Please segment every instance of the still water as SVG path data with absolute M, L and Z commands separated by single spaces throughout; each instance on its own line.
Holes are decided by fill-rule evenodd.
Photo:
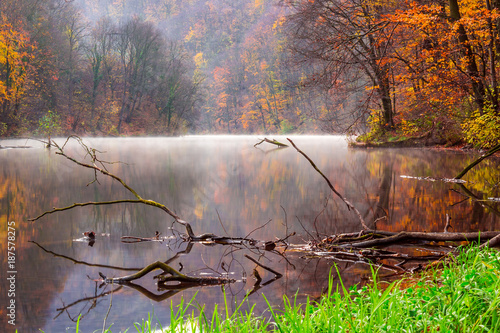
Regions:
M 225 304 L 222 287 L 191 288 L 178 292 L 158 291 L 151 273 L 136 282 L 141 288 L 122 287 L 115 285 L 100 286 L 99 271 L 109 277 L 131 274 L 119 268 L 141 268 L 155 261 L 166 261 L 180 253 L 169 265 L 193 276 L 216 276 L 224 272 L 236 281 L 224 289 L 229 303 L 243 299 L 256 282 L 251 275 L 255 266 L 245 255 L 259 259 L 259 253 L 222 246 L 195 244 L 191 247 L 177 239 L 129 244 L 120 241 L 121 236 L 153 237 L 158 230 L 165 237 L 171 235 L 172 219 L 159 209 L 133 204 L 83 207 L 46 216 L 35 222 L 26 221 L 54 207 L 63 207 L 79 202 L 134 199 L 120 184 L 102 176 L 92 184 L 94 172 L 76 165 L 35 141 L 3 140 L 1 146 L 30 145 L 28 149 L 0 149 L 0 227 L 1 247 L 0 332 L 13 332 L 16 327 L 21 332 L 74 332 L 79 315 L 81 333 L 101 330 L 108 311 L 106 326 L 112 325 L 112 332 L 123 331 L 151 313 L 165 327 L 169 325 L 171 308 L 196 295 L 197 303 L 212 312 L 215 304 Z M 101 152 L 101 160 L 121 163 L 106 164 L 107 169 L 121 177 L 143 197 L 163 203 L 192 225 L 196 234 L 208 232 L 223 236 L 243 237 L 249 235 L 256 240 L 274 240 L 296 231 L 291 243 L 302 243 L 334 233 L 359 231 L 361 227 L 355 215 L 331 193 L 326 183 L 293 148 L 278 149 L 268 144 L 253 147 L 259 138 L 254 136 L 190 136 L 175 138 L 87 138 L 84 142 Z M 407 177 L 452 178 L 478 155 L 471 153 L 425 149 L 348 149 L 346 139 L 339 136 L 296 136 L 293 140 L 329 178 L 338 191 L 351 201 L 369 222 L 386 215 L 377 228 L 393 231 L 443 231 L 447 213 L 451 218 L 453 231 L 496 230 L 500 229 L 499 204 L 500 160 L 494 159 L 485 161 L 467 175 L 465 187 L 454 184 Z M 328 284 L 328 276 L 333 264 L 331 260 L 304 257 L 302 253 L 289 252 L 283 257 L 269 252 L 259 260 L 262 264 L 282 274 L 282 278 L 273 281 L 274 274 L 259 268 L 263 286 L 248 297 L 248 306 L 256 304 L 256 312 L 261 313 L 267 308 L 262 293 L 274 306 L 280 306 L 284 294 L 302 301 L 319 297 Z M 364 264 L 344 262 L 339 265 L 343 281 L 348 285 L 362 283 L 372 273 Z M 8 259 L 8 222 L 15 222 L 15 257 Z M 68 144 L 67 153 L 76 158 L 86 158 L 84 153 L 75 142 Z M 96 231 L 97 237 L 93 247 L 79 240 L 85 231 Z M 15 326 L 8 325 L 8 305 L 15 299 Z M 16 271 L 14 286 L 8 281 L 12 258 Z M 470 199 L 467 195 L 474 194 L 480 201 Z M 37 242 L 51 254 L 30 241 Z

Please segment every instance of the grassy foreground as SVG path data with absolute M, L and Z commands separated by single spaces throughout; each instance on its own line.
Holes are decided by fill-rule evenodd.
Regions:
M 328 293 L 317 303 L 310 302 L 300 305 L 284 297 L 284 310 L 279 311 L 269 307 L 272 319 L 257 317 L 250 313 L 237 310 L 234 314 L 229 314 L 227 303 L 223 312 L 225 320 L 218 315 L 218 309 L 214 310 L 215 315 L 210 318 L 205 317 L 203 313 L 197 317 L 187 314 L 193 300 L 172 310 L 171 325 L 165 328 L 158 324 L 154 324 L 152 319 L 135 324 L 135 328 L 129 332 L 252 332 L 437 332 L 500 332 L 500 251 L 488 249 L 480 250 L 476 247 L 462 248 L 458 257 L 451 258 L 444 267 L 431 269 L 419 277 L 411 277 L 388 284 L 374 283 L 369 287 L 345 289 L 343 285 L 334 289 L 331 282 Z

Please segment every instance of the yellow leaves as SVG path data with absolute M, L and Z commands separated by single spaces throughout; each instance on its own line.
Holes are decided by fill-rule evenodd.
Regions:
M 191 26 L 190 29 L 188 33 L 184 38 L 184 39 L 186 42 L 190 42 L 193 38 L 195 36 L 195 32 L 193 28 Z
M 28 45 L 29 39 L 23 31 L 16 31 L 11 24 L 5 23 L 0 26 L 0 69 L 1 73 L 0 78 L 0 98 L 11 100 L 17 96 L 17 97 L 23 93 L 23 86 L 28 73 L 29 62 L 33 57 L 30 51 L 35 47 Z
M 192 26 L 190 27 L 189 31 L 185 37 L 183 39 L 187 42 L 196 42 L 202 40 L 206 34 L 206 26 L 199 22 Z
M 207 62 L 203 57 L 203 52 L 200 52 L 196 54 L 193 59 L 195 64 L 196 68 L 205 68 L 207 64 Z
M 285 16 L 281 16 L 276 19 L 272 27 L 273 31 L 281 30 L 281 28 L 285 22 L 286 21 Z

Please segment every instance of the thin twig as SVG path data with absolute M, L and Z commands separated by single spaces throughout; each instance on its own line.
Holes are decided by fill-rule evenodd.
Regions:
M 305 228 L 298 216 L 295 216 L 297 220 L 301 226 L 304 231 L 308 234 L 311 239 L 315 239 L 313 235 Z
M 269 220 L 264 224 L 254 229 L 244 237 L 244 239 L 248 239 L 249 236 L 256 231 L 263 228 L 273 220 L 271 219 Z
M 352 209 L 356 214 L 361 223 L 362 227 L 366 230 L 368 230 L 369 229 L 364 220 L 360 212 L 345 198 L 336 190 L 330 181 L 321 171 L 311 159 L 302 151 L 297 147 L 291 139 L 287 138 L 287 139 L 297 151 L 305 157 L 310 163 L 313 167 L 325 180 L 329 186 L 332 191 L 346 204 L 349 210 Z
M 282 274 L 268 267 L 263 265 L 256 260 L 249 256 L 245 254 L 244 256 L 248 259 L 255 263 L 257 265 L 266 270 L 267 270 L 272 273 L 277 277 L 282 277 Z
M 218 218 L 220 224 L 227 236 L 229 237 L 229 235 L 223 224 L 218 211 L 216 208 L 216 211 Z
M 104 319 L 102 333 L 104 333 L 106 329 L 106 322 L 110 312 L 112 305 L 113 292 L 111 292 L 110 301 L 108 309 L 106 315 Z M 113 284 L 111 283 L 112 286 L 111 287 L 112 289 Z
M 27 219 L 29 221 L 35 221 L 41 218 L 46 215 L 67 210 L 69 210 L 76 207 L 82 207 L 92 205 L 108 205 L 122 203 L 143 203 L 143 201 L 141 200 L 130 199 L 127 199 L 123 200 L 105 201 L 97 202 L 75 203 L 69 206 L 60 208 L 53 208 L 53 210 L 47 211 L 36 217 Z

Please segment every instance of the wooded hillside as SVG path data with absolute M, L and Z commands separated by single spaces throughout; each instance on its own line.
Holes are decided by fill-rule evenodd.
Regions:
M 500 123 L 498 74 L 500 45 L 500 2 L 495 0 L 421 0 L 415 1 L 319 0 L 309 1 L 237 0 L 233 1 L 127 0 L 3 0 L 0 5 L 0 136 L 30 134 L 51 135 L 72 133 L 98 135 L 141 134 L 222 133 L 350 132 L 359 134 L 369 130 L 366 140 L 403 136 L 427 136 L 437 143 L 450 144 L 464 139 L 479 146 L 491 146 L 499 142 Z

